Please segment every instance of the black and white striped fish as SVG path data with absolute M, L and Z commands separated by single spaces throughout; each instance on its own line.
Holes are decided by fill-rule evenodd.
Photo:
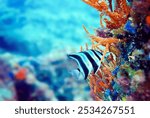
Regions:
M 69 58 L 75 60 L 77 62 L 78 66 L 77 70 L 83 75 L 84 79 L 87 79 L 88 75 L 92 72 L 96 73 L 99 69 L 101 65 L 101 59 L 103 55 L 101 52 L 94 50 L 86 50 L 88 51 L 84 51 L 77 53 L 68 55 Z

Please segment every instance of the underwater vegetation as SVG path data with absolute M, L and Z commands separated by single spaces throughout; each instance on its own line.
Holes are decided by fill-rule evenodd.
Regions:
M 89 92 L 94 100 L 114 101 L 146 100 L 150 100 L 150 39 L 150 0 L 134 0 L 130 1 L 126 0 L 115 0 L 115 2 L 111 0 L 82 0 L 87 4 L 96 9 L 100 14 L 100 24 L 96 30 L 95 28 L 95 34 L 90 33 L 84 25 L 83 27 L 88 37 L 90 38 L 91 44 L 86 44 L 86 50 L 81 45 L 81 51 L 67 56 L 76 61 L 78 65 L 76 68 L 76 73 L 78 76 L 81 75 L 88 81 L 91 91 Z

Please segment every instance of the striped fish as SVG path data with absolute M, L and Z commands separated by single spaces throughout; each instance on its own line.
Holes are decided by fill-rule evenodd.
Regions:
M 84 51 L 77 53 L 68 55 L 68 57 L 76 61 L 78 65 L 78 70 L 84 77 L 84 79 L 87 79 L 88 75 L 92 72 L 94 72 L 94 74 L 98 71 L 101 65 L 101 59 L 103 55 L 101 52 L 94 50 L 86 50 L 88 51 Z

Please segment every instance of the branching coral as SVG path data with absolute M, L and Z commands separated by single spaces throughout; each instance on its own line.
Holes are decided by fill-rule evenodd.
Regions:
M 102 16 L 105 14 L 107 17 L 108 15 L 110 19 L 109 21 L 106 17 L 104 20 L 106 24 L 106 27 L 110 29 L 117 29 L 124 25 L 128 19 L 130 11 L 130 7 L 127 5 L 126 0 L 116 0 L 116 9 L 113 11 L 111 11 L 112 9 L 110 0 L 109 1 L 109 3 L 110 1 L 109 6 L 107 4 L 105 0 L 100 0 L 102 1 L 96 0 L 83 0 L 83 1 L 96 9 L 101 12 L 100 18 L 101 16 L 100 23 L 103 28 Z
M 88 35 L 91 39 L 92 45 L 92 49 L 96 49 L 100 51 L 102 50 L 98 47 L 101 45 L 106 47 L 104 51 L 103 52 L 103 56 L 101 60 L 103 61 L 104 57 L 105 57 L 106 53 L 110 51 L 110 46 L 111 48 L 112 49 L 112 48 L 115 49 L 111 51 L 115 52 L 113 53 L 118 52 L 118 53 L 120 52 L 116 49 L 118 48 L 113 48 L 114 47 L 116 47 L 116 44 L 120 43 L 118 42 L 123 42 L 123 41 L 114 37 L 105 38 L 93 35 L 90 34 L 84 26 L 83 27 Z

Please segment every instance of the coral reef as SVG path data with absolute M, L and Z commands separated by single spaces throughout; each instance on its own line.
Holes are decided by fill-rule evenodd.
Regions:
M 110 21 L 106 19 L 103 20 L 106 24 L 106 28 L 102 25 L 103 21 L 101 21 L 102 28 L 96 29 L 96 34 L 90 34 L 84 26 L 84 29 L 90 38 L 91 39 L 92 49 L 100 51 L 103 55 L 102 62 L 102 66 L 96 74 L 91 73 L 88 80 L 89 85 L 91 89 L 91 95 L 94 100 L 150 100 L 150 69 L 149 65 L 150 61 L 150 4 L 150 0 L 134 0 L 127 3 L 126 0 L 116 0 L 114 12 L 110 6 L 112 5 L 111 0 L 109 0 L 109 4 L 104 0 L 101 1 L 97 0 L 82 0 L 86 3 L 100 11 L 102 15 L 110 16 Z M 108 52 L 112 54 L 106 58 L 105 56 Z M 105 48 L 101 50 L 100 46 L 104 46 Z M 130 3 L 130 6 L 127 5 Z

